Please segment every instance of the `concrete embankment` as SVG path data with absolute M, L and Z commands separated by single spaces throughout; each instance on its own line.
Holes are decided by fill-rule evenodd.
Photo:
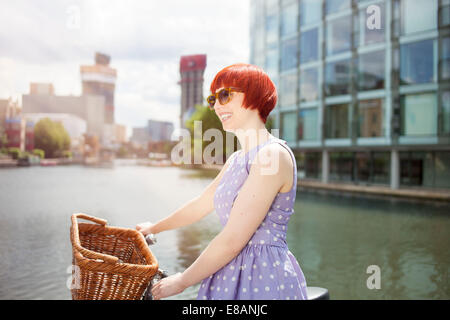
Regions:
M 450 190 L 440 190 L 422 189 L 406 188 L 392 189 L 388 186 L 374 186 L 345 183 L 324 183 L 319 181 L 298 179 L 297 185 L 298 189 L 304 188 L 309 189 L 314 189 L 331 190 L 335 191 L 357 193 L 399 197 L 445 201 L 450 202 Z M 190 165 L 189 168 L 196 169 L 204 169 L 221 171 L 222 165 Z

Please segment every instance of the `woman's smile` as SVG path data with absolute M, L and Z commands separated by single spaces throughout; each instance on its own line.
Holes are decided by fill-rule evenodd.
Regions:
M 222 122 L 223 123 L 227 121 L 232 117 L 232 113 L 230 112 L 223 112 L 219 114 L 219 116 Z

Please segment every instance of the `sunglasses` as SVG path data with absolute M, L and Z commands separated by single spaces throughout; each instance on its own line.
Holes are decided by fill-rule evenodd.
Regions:
M 236 88 L 232 87 L 228 87 L 230 88 L 224 88 L 222 89 L 218 92 L 210 95 L 206 99 L 210 108 L 213 109 L 217 99 L 221 105 L 225 105 L 227 103 L 231 100 L 231 93 L 234 92 L 244 92 L 243 90 Z

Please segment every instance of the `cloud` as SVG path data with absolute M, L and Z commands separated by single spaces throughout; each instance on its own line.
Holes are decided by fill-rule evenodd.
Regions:
M 66 0 L 14 1 L 0 0 L 0 94 L 0 98 L 28 93 L 29 81 L 53 82 L 57 94 L 81 94 L 79 64 L 92 64 L 95 51 L 99 51 L 111 55 L 111 66 L 118 70 L 118 75 L 115 99 L 116 103 L 116 122 L 132 126 L 141 126 L 149 118 L 172 121 L 178 126 L 180 97 L 179 78 L 179 60 L 181 55 L 196 54 L 207 54 L 207 67 L 204 77 L 204 95 L 208 93 L 209 85 L 216 73 L 222 68 L 235 62 L 247 62 L 249 53 L 249 0 L 231 0 L 224 2 L 205 0 L 168 0 L 162 1 L 118 0 L 72 1 Z

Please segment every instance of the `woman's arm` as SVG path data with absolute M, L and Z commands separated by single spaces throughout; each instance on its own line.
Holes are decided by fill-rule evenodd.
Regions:
M 249 176 L 240 191 L 231 210 L 228 222 L 224 228 L 212 241 L 192 265 L 182 273 L 162 280 L 155 285 L 152 292 L 158 298 L 164 297 L 179 293 L 186 288 L 195 284 L 219 270 L 234 258 L 248 242 L 266 215 L 276 195 L 286 182 L 286 172 L 292 173 L 292 162 L 289 154 L 281 145 L 275 144 L 264 148 L 271 154 L 278 153 L 279 167 L 270 174 L 260 174 L 272 166 L 272 162 L 264 164 L 256 162 L 252 165 Z
M 166 218 L 164 218 L 154 224 L 146 223 L 140 224 L 136 226 L 136 229 L 145 235 L 149 233 L 157 234 L 161 232 L 186 226 L 200 220 L 214 209 L 214 194 L 225 172 L 229 165 L 230 156 L 215 179 L 206 187 L 202 194 L 189 201 Z

